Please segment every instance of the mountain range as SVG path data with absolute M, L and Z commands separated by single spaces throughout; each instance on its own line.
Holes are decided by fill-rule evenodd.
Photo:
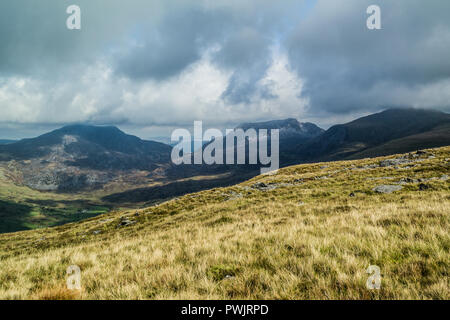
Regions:
M 15 183 L 25 185 L 33 189 L 48 191 L 71 192 L 79 190 L 102 188 L 120 178 L 127 177 L 128 184 L 124 191 L 128 191 L 134 187 L 143 187 L 152 181 L 158 180 L 171 183 L 178 180 L 198 176 L 208 176 L 227 173 L 239 180 L 239 176 L 250 176 L 258 170 L 258 166 L 187 166 L 175 166 L 170 161 L 171 146 L 158 142 L 148 141 L 126 134 L 117 128 L 109 126 L 70 125 L 35 138 L 0 145 L 0 165 L 7 167 L 10 172 L 10 177 Z M 442 112 L 416 109 L 390 109 L 379 113 L 360 118 L 348 123 L 336 125 L 326 131 L 311 123 L 301 123 L 295 119 L 291 119 L 254 123 L 246 123 L 236 126 L 242 129 L 280 129 L 280 166 L 311 162 L 364 158 L 406 152 L 420 149 L 450 145 L 450 115 Z M 220 180 L 213 179 L 214 183 L 206 183 L 205 188 L 220 184 Z M 226 180 L 230 182 L 236 181 L 228 176 Z M 176 195 L 171 188 L 170 196 Z M 134 178 L 138 171 L 140 179 Z
M 307 142 L 288 146 L 289 151 L 293 154 L 290 158 L 292 162 L 307 162 L 328 161 L 380 156 L 411 151 L 426 148 L 445 146 L 450 144 L 450 114 L 437 111 L 414 109 L 390 109 L 379 113 L 360 118 L 348 123 L 334 126 Z
M 135 209 L 160 203 L 192 192 L 230 186 L 249 179 L 260 174 L 260 167 L 256 165 L 175 165 L 170 160 L 172 147 L 163 143 L 143 140 L 125 133 L 115 127 L 82 125 L 67 126 L 31 139 L 0 142 L 0 233 L 58 225 L 85 219 L 121 208 Z M 450 145 L 450 115 L 442 112 L 411 109 L 391 109 L 324 130 L 311 123 L 302 123 L 294 119 L 242 124 L 235 127 L 243 129 L 280 129 L 280 166 L 325 161 L 356 159 L 402 153 L 430 148 Z

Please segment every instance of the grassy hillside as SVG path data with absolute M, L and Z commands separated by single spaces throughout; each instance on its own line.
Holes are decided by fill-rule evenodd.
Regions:
M 184 196 L 162 204 L 137 211 L 116 211 L 80 222 L 53 228 L 0 235 L 0 298 L 47 299 L 254 299 L 449 299 L 450 237 L 449 233 L 450 193 L 450 146 L 417 154 L 398 155 L 384 158 L 293 166 L 280 170 L 274 175 L 260 176 L 236 186 L 214 189 Z M 65 288 L 66 268 L 74 263 L 82 269 L 82 291 L 70 291 Z M 381 268 L 381 290 L 368 290 L 366 269 L 371 264 Z M 401 190 L 386 194 L 373 191 L 382 184 Z

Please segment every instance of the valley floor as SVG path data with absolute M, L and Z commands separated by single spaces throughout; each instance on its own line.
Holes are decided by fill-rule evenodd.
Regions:
M 372 159 L 295 166 L 279 170 L 277 174 L 258 177 L 233 187 L 219 188 L 188 195 L 138 211 L 118 211 L 58 227 L 0 235 L 0 298 L 5 299 L 449 299 L 450 237 L 449 233 L 450 195 L 450 146 L 423 152 Z M 73 291 L 66 288 L 66 270 L 72 264 L 81 268 L 81 291 Z M 381 272 L 381 289 L 372 291 L 366 287 L 368 265 L 377 265 Z

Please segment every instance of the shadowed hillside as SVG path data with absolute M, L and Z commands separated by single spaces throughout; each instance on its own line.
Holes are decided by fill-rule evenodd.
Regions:
M 307 143 L 292 149 L 297 157 L 297 161 L 325 161 L 363 157 L 367 155 L 376 156 L 412 151 L 422 148 L 437 147 L 450 144 L 450 134 L 447 128 L 450 124 L 450 115 L 442 112 L 416 109 L 390 109 L 380 113 L 361 118 L 346 124 L 333 126 L 321 135 Z

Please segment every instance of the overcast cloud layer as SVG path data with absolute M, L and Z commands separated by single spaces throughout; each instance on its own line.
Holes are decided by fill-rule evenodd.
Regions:
M 224 128 L 243 122 L 295 117 L 302 121 L 309 120 L 325 126 L 391 107 L 407 106 L 450 111 L 450 2 L 439 0 L 320 0 L 273 1 L 195 0 L 190 1 L 144 0 L 76 0 L 82 11 L 82 29 L 74 32 L 66 28 L 66 8 L 76 2 L 67 0 L 2 0 L 0 4 L 0 138 L 16 138 L 42 132 L 48 128 L 76 122 L 117 125 L 143 137 L 168 134 L 170 128 L 191 126 L 194 120 L 202 120 L 209 125 Z M 382 9 L 382 30 L 367 30 L 366 25 L 366 8 L 377 3 Z

